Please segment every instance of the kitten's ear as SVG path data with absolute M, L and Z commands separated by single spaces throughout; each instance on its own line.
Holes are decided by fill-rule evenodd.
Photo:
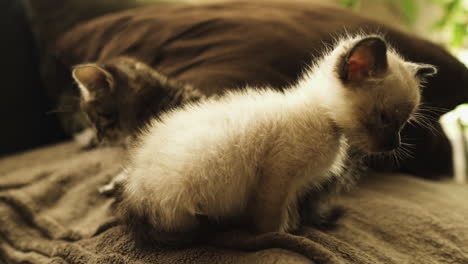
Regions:
M 438 71 L 436 67 L 432 65 L 428 64 L 417 64 L 416 68 L 416 72 L 415 74 L 417 78 L 423 79 L 430 76 L 437 74 Z
M 358 83 L 364 81 L 369 78 L 382 76 L 388 70 L 387 53 L 387 47 L 385 42 L 381 38 L 375 37 L 370 37 L 361 40 L 354 45 L 345 55 L 341 62 L 341 67 L 340 78 L 346 83 Z
M 78 84 L 81 94 L 81 98 L 85 101 L 91 101 L 105 94 L 111 93 L 114 88 L 114 79 L 111 74 L 102 68 L 95 64 L 83 64 L 75 67 L 72 72 L 72 76 Z

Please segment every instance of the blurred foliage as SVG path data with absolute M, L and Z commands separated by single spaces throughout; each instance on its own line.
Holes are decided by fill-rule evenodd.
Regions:
M 340 4 L 344 7 L 349 8 L 357 8 L 360 2 L 359 0 L 340 0 Z
M 465 39 L 468 34 L 468 3 L 464 5 L 463 0 L 432 0 L 430 1 L 441 6 L 444 11 L 444 15 L 438 20 L 433 24 L 433 30 L 442 30 L 446 29 L 452 31 L 452 37 L 450 45 L 453 47 L 459 48 L 463 46 Z
M 381 0 L 386 2 L 389 6 L 394 7 L 396 6 L 400 12 L 403 19 L 408 26 L 411 26 L 420 16 L 420 5 L 438 5 L 442 10 L 442 16 L 436 20 L 436 22 L 431 26 L 431 30 L 438 32 L 439 31 L 449 31 L 451 36 L 448 45 L 452 48 L 461 48 L 464 44 L 466 39 L 468 39 L 468 4 L 463 2 L 465 0 Z M 359 7 L 361 0 L 339 0 L 340 4 L 345 7 L 355 9 Z
M 403 17 L 404 18 L 406 23 L 410 25 L 414 23 L 419 16 L 419 11 L 417 5 L 414 0 L 400 0 L 401 10 Z M 395 2 L 396 1 L 390 0 L 387 1 L 391 2 Z

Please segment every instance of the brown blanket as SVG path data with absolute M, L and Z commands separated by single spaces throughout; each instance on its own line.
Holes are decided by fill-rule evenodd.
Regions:
M 304 228 L 294 235 L 274 233 L 254 237 L 240 231 L 220 234 L 210 240 L 209 244 L 183 249 L 156 247 L 146 250 L 135 247 L 134 242 L 124 228 L 115 221 L 111 208 L 112 199 L 98 195 L 97 187 L 105 183 L 120 170 L 122 151 L 117 148 L 105 148 L 89 151 L 82 151 L 73 143 L 67 143 L 21 154 L 0 160 L 0 259 L 10 263 L 259 263 L 440 263 L 468 263 L 468 187 L 447 182 L 436 183 L 403 175 L 371 175 L 362 182 L 357 189 L 337 200 L 336 204 L 345 208 L 345 214 L 337 223 L 337 228 L 327 232 Z

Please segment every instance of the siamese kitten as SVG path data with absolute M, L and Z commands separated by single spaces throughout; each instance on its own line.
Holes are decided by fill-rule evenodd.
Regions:
M 86 130 L 80 135 L 84 138 L 81 143 L 86 146 L 93 146 L 97 144 L 116 144 L 125 143 L 128 138 L 134 135 L 152 118 L 157 118 L 160 113 L 189 101 L 196 101 L 203 98 L 202 94 L 190 86 L 171 80 L 157 72 L 149 66 L 135 59 L 127 57 L 117 57 L 99 64 L 92 63 L 75 66 L 72 72 L 72 76 L 77 83 L 80 90 L 80 106 L 91 124 L 92 130 Z
M 353 165 L 349 152 L 370 154 L 390 151 L 400 146 L 400 131 L 417 109 L 421 99 L 420 84 L 425 76 L 435 74 L 436 70 L 433 66 L 418 64 L 406 61 L 379 36 L 368 35 L 351 37 L 339 40 L 334 48 L 313 66 L 307 69 L 299 82 L 283 92 L 270 88 L 250 88 L 237 92 L 231 92 L 216 100 L 209 99 L 172 110 L 153 120 L 143 131 L 130 151 L 130 162 L 121 176 L 123 181 L 117 209 L 120 216 L 140 238 L 176 244 L 178 239 L 188 239 L 206 220 L 222 223 L 241 218 L 256 233 L 293 231 L 301 225 L 298 203 L 307 192 L 319 190 L 332 181 L 345 183 L 349 174 L 344 173 L 348 164 Z

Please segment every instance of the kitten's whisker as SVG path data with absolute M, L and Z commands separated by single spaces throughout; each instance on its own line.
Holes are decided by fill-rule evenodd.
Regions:
M 451 110 L 446 108 L 433 106 L 427 104 L 421 103 L 419 107 L 419 110 L 427 111 L 431 111 L 435 113 L 444 113 L 449 111 Z
M 396 152 L 394 149 L 392 152 L 391 150 L 391 156 L 393 159 L 394 163 L 398 169 L 400 167 L 400 163 Z
M 431 124 L 433 127 L 435 123 L 436 125 L 437 123 L 437 119 L 431 118 L 432 117 L 422 116 L 416 116 L 416 121 L 418 121 Z
M 414 158 L 414 157 L 410 150 L 406 148 L 406 147 L 402 145 L 401 147 L 396 150 L 402 157 L 407 158 Z
M 401 143 L 401 147 L 407 149 L 413 148 L 417 145 L 414 144 L 403 142 Z
M 423 113 L 419 112 L 418 114 L 418 112 L 414 114 L 416 117 L 420 117 L 418 118 L 434 121 L 436 121 L 439 120 L 435 117 L 428 114 Z
M 413 114 L 422 118 L 430 118 L 437 119 L 437 118 L 433 116 L 429 113 L 427 113 L 420 111 L 418 111 Z
M 441 131 L 435 127 L 434 122 L 429 119 L 428 119 L 427 115 L 424 115 L 420 113 L 414 113 L 413 117 L 410 118 L 410 120 L 409 124 L 414 126 L 417 125 L 426 129 L 434 135 L 442 135 Z

